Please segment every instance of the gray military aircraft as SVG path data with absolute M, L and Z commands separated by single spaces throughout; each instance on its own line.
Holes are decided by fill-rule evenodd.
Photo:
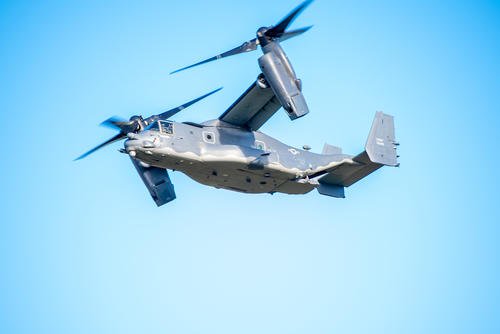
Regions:
M 311 153 L 308 147 L 301 149 L 289 146 L 259 131 L 260 127 L 282 107 L 292 120 L 302 117 L 309 111 L 301 90 L 301 82 L 297 77 L 287 56 L 281 47 L 280 42 L 303 33 L 311 27 L 289 31 L 285 30 L 291 23 L 312 1 L 305 1 L 276 25 L 258 29 L 257 37 L 227 52 L 171 73 L 173 73 L 228 56 L 256 50 L 259 45 L 264 55 L 259 58 L 261 73 L 255 82 L 217 119 L 198 124 L 191 122 L 175 122 L 169 119 L 185 108 L 220 90 L 220 88 L 169 111 L 148 117 L 134 116 L 127 122 L 113 117 L 102 123 L 120 131 L 117 135 L 81 156 L 78 160 L 113 142 L 127 138 L 124 149 L 119 150 L 129 155 L 134 165 L 156 204 L 160 206 L 175 199 L 174 187 L 166 170 L 181 171 L 199 183 L 213 187 L 247 193 L 268 193 L 305 194 L 315 189 L 321 194 L 338 198 L 344 198 L 344 188 L 351 185 L 383 166 L 398 166 L 393 117 L 377 111 L 363 152 L 355 156 L 343 154 L 340 148 L 325 144 L 322 154 Z

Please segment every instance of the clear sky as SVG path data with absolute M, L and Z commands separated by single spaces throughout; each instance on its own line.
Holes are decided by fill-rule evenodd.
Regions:
M 318 153 L 326 141 L 353 155 L 362 151 L 375 111 L 382 110 L 395 116 L 401 168 L 384 168 L 348 189 L 345 201 L 311 193 L 305 196 L 245 195 L 205 187 L 176 172 L 172 176 L 178 200 L 157 209 L 127 157 L 117 152 L 118 143 L 76 163 L 72 159 L 115 133 L 97 125 L 109 116 L 149 115 L 178 105 L 222 85 L 226 89 L 177 115 L 175 120 L 200 122 L 218 117 L 258 76 L 257 51 L 170 76 L 169 71 L 224 51 L 254 37 L 258 27 L 276 23 L 300 1 L 206 1 L 1 1 L 0 6 L 0 83 L 2 163 L 0 178 L 0 333 L 274 333 L 500 333 L 500 203 L 499 199 L 500 55 L 500 1 L 315 1 L 291 27 L 315 24 L 310 32 L 283 44 L 302 82 L 311 114 L 292 123 L 281 111 L 261 130 L 297 147 L 307 143 Z

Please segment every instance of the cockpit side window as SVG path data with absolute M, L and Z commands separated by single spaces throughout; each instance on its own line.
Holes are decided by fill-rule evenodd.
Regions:
M 169 121 L 159 121 L 160 127 L 160 131 L 161 133 L 170 135 L 173 134 L 173 122 Z

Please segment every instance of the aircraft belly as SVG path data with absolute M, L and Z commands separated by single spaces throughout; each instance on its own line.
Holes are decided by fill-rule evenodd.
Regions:
M 281 184 L 288 180 L 282 176 L 273 175 L 269 172 L 259 171 L 261 173 L 256 173 L 248 169 L 247 165 L 238 163 L 218 162 L 206 162 L 194 168 L 191 168 L 181 171 L 193 179 L 203 184 L 219 188 L 248 193 L 267 193 L 272 192 Z
M 268 167 L 258 171 L 248 169 L 246 165 L 227 163 L 211 163 L 204 163 L 196 166 L 196 168 L 190 168 L 181 171 L 196 181 L 203 184 L 217 188 L 230 190 L 247 193 L 270 193 L 279 192 L 291 194 L 304 194 L 314 189 L 316 187 L 307 182 L 302 182 L 291 179 L 289 174 L 285 174 Z
M 162 168 L 180 171 L 199 183 L 213 187 L 247 193 L 269 193 L 280 192 L 290 194 L 303 194 L 308 192 L 316 187 L 304 180 L 297 181 L 297 169 L 287 168 L 275 161 L 271 162 L 257 158 L 247 157 L 238 157 L 231 162 L 231 157 L 226 156 L 205 158 L 207 157 L 193 154 L 174 155 L 157 152 L 153 154 L 138 151 L 136 158 L 154 167 Z

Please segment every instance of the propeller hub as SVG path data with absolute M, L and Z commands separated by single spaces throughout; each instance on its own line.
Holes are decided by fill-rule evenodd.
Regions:
M 124 132 L 128 133 L 130 132 L 134 132 L 136 133 L 142 130 L 144 126 L 143 127 L 144 123 L 143 118 L 144 117 L 135 115 L 130 118 L 130 126 Z
M 273 39 L 266 35 L 269 29 L 268 27 L 262 27 L 258 29 L 256 34 L 260 45 L 263 47 L 269 43 L 269 42 Z
M 268 31 L 268 27 L 262 27 L 257 30 L 257 37 L 259 38 L 264 37 L 267 31 Z

